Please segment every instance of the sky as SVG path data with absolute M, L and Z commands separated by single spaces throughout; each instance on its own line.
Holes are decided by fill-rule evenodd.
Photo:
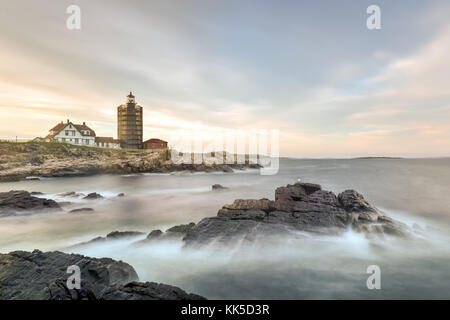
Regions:
M 446 0 L 421 1 L 347 0 L 334 1 L 198 0 L 170 1 L 64 0 L 16 1 L 0 0 L 0 139 L 44 137 L 56 123 L 69 119 L 76 123 L 85 122 L 101 136 L 116 136 L 116 110 L 131 90 L 144 110 L 144 139 L 161 138 L 170 142 L 176 129 L 192 129 L 194 122 L 217 134 L 224 130 L 275 129 L 280 131 L 280 154 L 284 156 L 314 158 L 370 156 L 438 157 L 450 155 L 450 2 Z M 66 8 L 73 3 L 81 8 L 81 30 L 68 30 Z M 368 5 L 377 4 L 381 10 L 381 30 L 369 30 L 366 25 Z

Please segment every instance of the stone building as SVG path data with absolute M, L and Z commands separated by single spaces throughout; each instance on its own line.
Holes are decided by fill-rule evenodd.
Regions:
M 126 104 L 122 104 L 117 108 L 118 122 L 118 140 L 120 140 L 121 147 L 127 149 L 143 149 L 143 108 L 136 104 L 134 95 L 130 92 L 130 93 L 127 97 Z

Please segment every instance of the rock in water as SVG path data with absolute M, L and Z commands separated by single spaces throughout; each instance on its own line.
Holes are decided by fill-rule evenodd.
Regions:
M 104 197 L 103 196 L 95 192 L 94 193 L 90 193 L 85 197 L 82 199 L 92 200 L 96 199 L 100 199 Z
M 94 209 L 90 208 L 81 208 L 77 209 L 74 209 L 68 212 L 71 213 L 90 213 L 94 212 Z
M 348 212 L 360 212 L 358 213 L 368 212 L 377 213 L 377 210 L 373 207 L 366 201 L 362 195 L 353 190 L 347 190 L 339 194 L 338 198 L 344 209 Z
M 216 217 L 205 218 L 195 225 L 184 228 L 180 234 L 185 234 L 183 239 L 186 244 L 208 244 L 213 242 L 226 243 L 233 240 L 254 240 L 256 236 L 279 235 L 284 235 L 290 232 L 305 231 L 326 234 L 340 234 L 351 228 L 357 232 L 361 232 L 369 236 L 374 234 L 383 235 L 407 236 L 411 233 L 407 226 L 384 215 L 366 201 L 363 196 L 353 190 L 347 190 L 337 196 L 331 192 L 322 190 L 320 185 L 300 182 L 295 184 L 277 188 L 275 192 L 275 201 L 264 199 L 257 200 L 253 199 L 238 199 L 220 209 Z M 173 227 L 162 234 L 150 234 L 148 239 L 165 239 L 171 234 Z
M 71 192 L 67 192 L 59 194 L 57 195 L 60 197 L 69 197 L 76 198 L 85 197 L 85 195 L 81 193 L 78 193 L 73 191 Z
M 128 300 L 185 299 L 194 300 L 205 298 L 193 294 L 189 294 L 178 288 L 164 284 L 148 283 L 139 283 L 137 275 L 133 267 L 126 263 L 107 258 L 97 259 L 74 254 L 67 254 L 60 252 L 49 252 L 45 253 L 37 250 L 30 252 L 17 251 L 6 254 L 0 254 L 0 300 L 20 299 L 31 300 L 79 300 L 84 299 L 93 300 L 104 299 L 117 300 Z M 77 265 L 81 272 L 81 289 L 68 289 L 66 282 L 70 274 L 66 273 L 68 266 Z
M 10 191 L 6 192 L 0 193 L 0 215 L 13 215 L 19 213 L 35 212 L 44 211 L 51 211 L 62 210 L 59 204 L 53 200 L 36 197 L 32 195 L 26 191 Z
M 150 242 L 154 240 L 165 240 L 182 239 L 194 226 L 195 228 L 195 223 L 191 222 L 192 223 L 179 225 L 170 228 L 165 231 L 167 232 L 163 232 L 160 230 L 153 230 L 147 235 L 146 239 L 136 242 L 134 243 L 137 245 L 143 245 Z
M 223 186 L 219 184 L 216 184 L 212 185 L 212 190 L 225 190 L 229 188 Z
M 130 239 L 138 237 L 144 235 L 144 233 L 135 231 L 114 231 L 109 233 L 106 237 L 102 237 L 100 236 L 85 242 L 78 243 L 67 248 L 65 249 L 70 250 L 76 248 L 78 248 L 96 243 L 109 241 L 113 241 L 125 239 Z

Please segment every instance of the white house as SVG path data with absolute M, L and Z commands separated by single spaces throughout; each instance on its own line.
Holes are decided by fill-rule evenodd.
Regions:
M 61 122 L 51 129 L 49 134 L 45 139 L 47 142 L 51 141 L 55 141 L 68 143 L 76 145 L 84 146 L 114 148 L 120 148 L 120 143 L 119 141 L 109 137 L 96 137 L 95 131 L 88 127 L 84 121 L 82 125 L 71 123 L 68 118 L 66 123 Z

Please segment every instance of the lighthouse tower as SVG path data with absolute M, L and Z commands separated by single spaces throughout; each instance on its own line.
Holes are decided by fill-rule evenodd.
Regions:
M 118 120 L 118 138 L 120 141 L 121 147 L 125 149 L 142 149 L 143 133 L 143 108 L 136 104 L 135 97 L 131 92 L 126 98 L 126 103 L 121 105 L 117 108 Z

